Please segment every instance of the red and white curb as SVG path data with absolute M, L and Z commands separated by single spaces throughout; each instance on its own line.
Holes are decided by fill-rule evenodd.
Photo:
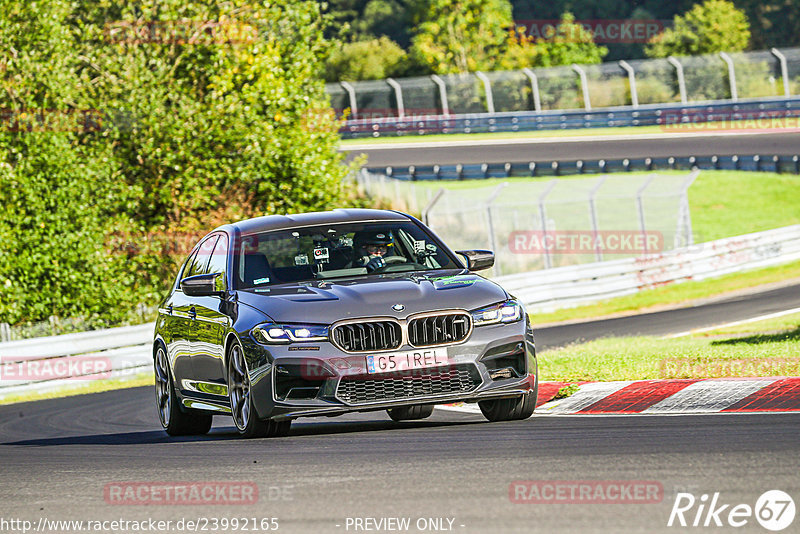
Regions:
M 577 392 L 568 397 L 553 400 L 558 390 L 567 384 L 547 382 L 540 383 L 536 413 L 545 415 L 600 414 L 667 414 L 800 411 L 800 377 L 771 377 L 759 378 L 678 379 L 606 382 L 592 382 L 581 384 Z M 447 410 L 479 414 L 480 410 L 476 404 L 439 407 Z

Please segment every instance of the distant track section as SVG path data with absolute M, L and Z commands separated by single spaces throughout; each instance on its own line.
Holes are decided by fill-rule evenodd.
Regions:
M 782 132 L 731 132 L 677 133 L 572 137 L 565 138 L 497 139 L 485 139 L 449 141 L 425 141 L 424 137 L 406 138 L 396 144 L 365 144 L 344 146 L 341 150 L 348 153 L 349 159 L 361 154 L 367 155 L 367 166 L 445 165 L 517 162 L 515 161 L 644 158 L 754 154 L 795 155 L 800 147 L 800 132 L 790 131 Z

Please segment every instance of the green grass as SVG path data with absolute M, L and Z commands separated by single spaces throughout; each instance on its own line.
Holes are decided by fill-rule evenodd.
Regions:
M 543 352 L 539 355 L 540 381 L 603 381 L 675 378 L 709 378 L 733 376 L 800 376 L 800 313 L 782 317 L 680 338 L 636 337 L 607 338 Z
M 781 227 L 800 223 L 800 176 L 772 173 L 761 173 L 741 171 L 702 171 L 689 190 L 690 211 L 695 242 L 703 242 Z M 636 294 L 590 305 L 533 315 L 534 322 L 545 323 L 590 318 L 639 311 L 656 306 L 673 305 L 758 285 L 800 276 L 800 261 L 786 265 L 734 274 L 711 280 L 684 283 L 640 292 Z M 517 178 L 462 181 L 418 182 L 417 187 L 441 188 L 456 190 L 494 187 L 506 181 L 540 180 L 549 178 L 530 179 Z M 660 173 L 686 173 L 686 171 L 656 171 Z M 587 176 L 571 176 L 566 179 L 581 179 Z M 633 175 L 650 174 L 646 172 L 626 173 Z
M 667 306 L 677 306 L 694 300 L 718 296 L 735 291 L 789 279 L 800 278 L 800 260 L 786 264 L 726 275 L 717 278 L 699 281 L 690 281 L 642 291 L 632 295 L 611 299 L 593 304 L 572 308 L 567 308 L 548 313 L 529 314 L 534 325 L 575 320 L 581 320 L 616 315 L 647 312 Z
M 696 236 L 695 242 L 708 241 L 800 223 L 800 176 L 784 174 L 736 171 L 701 171 L 699 177 L 689 189 L 689 197 L 693 231 Z
M 463 141 L 467 140 L 471 141 L 501 139 L 526 139 L 568 137 L 586 137 L 612 135 L 656 134 L 665 132 L 660 126 L 641 126 L 639 127 L 620 127 L 568 129 L 533 131 L 460 134 L 446 134 L 412 135 L 370 138 L 347 139 L 341 140 L 341 147 L 346 148 L 350 145 L 373 144 L 389 144 L 415 142 Z
M 0 405 L 10 404 L 79 395 L 94 393 L 127 388 L 143 386 L 152 386 L 154 382 L 153 372 L 143 372 L 129 378 L 101 380 L 83 381 L 80 385 L 70 386 L 45 392 L 33 392 L 7 396 L 0 399 Z
M 357 139 L 342 139 L 341 144 L 342 148 L 346 148 L 350 145 L 389 145 L 397 143 L 424 143 L 446 141 L 479 141 L 495 139 L 536 139 L 566 137 L 587 137 L 617 135 L 642 135 L 666 133 L 700 133 L 704 132 L 713 133 L 717 131 L 736 131 L 748 134 L 748 125 L 745 121 L 740 123 L 740 127 L 731 128 L 731 122 L 711 122 L 679 128 L 665 128 L 661 126 L 629 126 L 598 128 L 586 128 L 550 130 L 542 130 L 526 132 L 507 132 L 456 134 L 435 134 L 419 135 L 415 134 L 396 136 L 374 137 L 365 137 Z M 776 132 L 781 130 L 777 127 Z
M 514 132 L 443 134 L 412 135 L 375 137 L 341 140 L 341 146 L 346 149 L 350 145 L 372 144 L 377 145 L 416 142 L 422 143 L 448 141 L 473 141 L 501 139 L 529 139 L 571 137 L 583 137 L 625 135 L 641 135 L 667 133 L 695 133 L 723 131 L 737 131 L 748 134 L 747 124 L 742 123 L 741 127 L 731 128 L 731 122 L 710 122 L 681 128 L 666 128 L 657 125 L 641 126 L 567 129 Z M 776 132 L 781 130 L 776 128 Z
M 689 189 L 689 199 L 693 230 L 696 242 L 708 241 L 800 223 L 800 175 L 739 171 L 717 171 L 703 170 Z M 536 181 L 549 180 L 553 177 L 521 178 L 456 181 L 430 181 L 418 182 L 414 186 L 435 189 L 464 190 L 497 186 L 504 182 L 522 183 L 527 180 Z M 657 170 L 658 174 L 686 174 L 686 171 Z M 587 179 L 593 175 L 571 175 L 561 179 Z M 635 171 L 623 175 L 648 175 L 650 171 Z

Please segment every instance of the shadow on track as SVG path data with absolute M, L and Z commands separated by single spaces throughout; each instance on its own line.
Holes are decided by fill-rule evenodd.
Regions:
M 783 342 L 788 341 L 800 341 L 800 325 L 793 330 L 774 333 L 769 333 L 740 337 L 735 337 L 723 340 L 712 341 L 711 345 L 759 344 Z
M 234 440 L 239 441 L 238 434 L 233 426 L 213 427 L 209 434 L 200 436 L 183 436 L 171 437 L 161 430 L 99 434 L 31 439 L 0 443 L 0 445 L 35 446 L 43 447 L 69 445 L 119 445 L 164 444 Z M 267 441 L 282 441 L 297 437 L 381 431 L 398 431 L 419 428 L 434 428 L 487 423 L 483 421 L 414 421 L 404 422 L 382 421 L 350 421 L 337 422 L 319 421 L 293 423 L 289 435 L 283 438 L 263 438 Z M 240 440 L 248 442 L 259 440 Z

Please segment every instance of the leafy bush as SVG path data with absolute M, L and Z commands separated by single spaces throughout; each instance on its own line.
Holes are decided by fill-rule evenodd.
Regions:
M 196 236 L 223 222 L 255 215 L 329 208 L 342 198 L 342 179 L 347 171 L 337 150 L 338 128 L 320 78 L 329 44 L 322 35 L 326 22 L 316 2 L 281 0 L 269 3 L 221 2 L 199 5 L 172 0 L 143 2 L 134 7 L 120 1 L 94 0 L 78 4 L 62 0 L 29 4 L 0 0 L 0 49 L 14 52 L 0 58 L 0 109 L 9 110 L 0 135 L 0 199 L 0 321 L 15 323 L 68 314 L 98 315 L 115 321 L 137 302 L 152 303 L 164 289 L 182 250 L 144 246 L 149 236 L 175 232 Z
M 744 12 L 736 8 L 733 2 L 725 0 L 706 0 L 701 4 L 696 4 L 682 16 L 675 16 L 673 27 L 668 29 L 652 38 L 644 50 L 649 57 L 666 57 L 672 55 L 697 55 L 721 52 L 732 52 L 741 51 L 748 47 L 750 39 L 749 22 Z
M 376 80 L 398 75 L 406 68 L 407 58 L 405 51 L 389 38 L 383 36 L 376 39 L 346 43 L 331 52 L 326 64 L 325 76 L 326 80 L 332 82 L 344 80 Z

